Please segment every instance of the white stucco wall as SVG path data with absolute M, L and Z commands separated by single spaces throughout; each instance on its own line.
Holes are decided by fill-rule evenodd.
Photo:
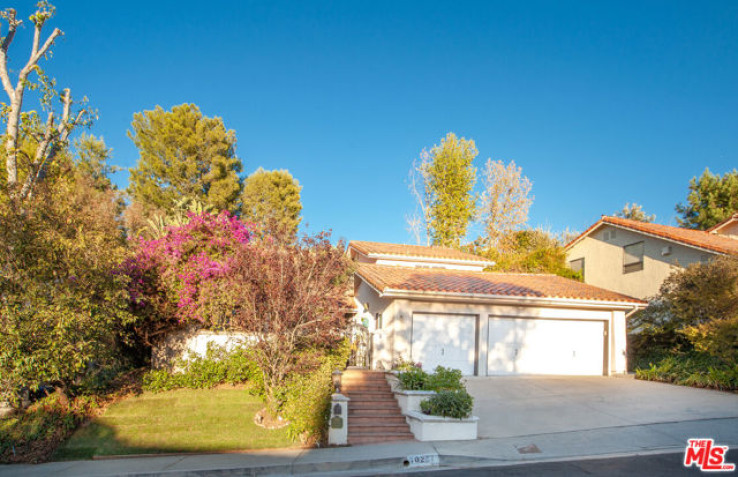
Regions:
M 365 322 L 372 336 L 372 350 L 373 368 L 390 369 L 392 364 L 393 348 L 394 306 L 393 300 L 381 298 L 376 291 L 358 277 L 354 279 L 356 283 L 354 298 L 359 310 L 355 319 Z M 382 314 L 382 327 L 378 328 L 377 313 Z
M 177 361 L 199 356 L 206 356 L 208 345 L 212 344 L 218 347 L 225 347 L 229 351 L 246 344 L 252 339 L 248 334 L 236 332 L 222 332 L 191 328 L 180 330 L 169 333 L 156 343 L 152 350 L 152 368 L 157 369 L 167 368 L 173 369 Z
M 643 299 L 656 295 L 663 280 L 673 271 L 679 268 L 714 257 L 714 253 L 693 248 L 619 228 L 605 225 L 571 247 L 567 252 L 567 262 L 584 257 L 584 281 L 589 284 Z M 644 259 L 643 270 L 623 274 L 623 246 L 644 241 Z M 608 240 L 604 238 L 605 231 L 616 229 L 616 236 Z M 663 247 L 671 247 L 671 254 L 662 255 Z

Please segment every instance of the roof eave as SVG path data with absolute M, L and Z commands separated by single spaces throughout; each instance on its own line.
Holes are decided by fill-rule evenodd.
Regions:
M 492 266 L 496 263 L 495 262 L 483 260 L 450 259 L 445 258 L 421 256 L 419 255 L 405 255 L 381 253 L 364 253 L 369 258 L 390 260 L 411 261 L 416 262 L 420 261 L 437 263 L 442 264 L 467 265 L 473 265 L 485 267 Z
M 634 308 L 645 308 L 648 304 L 644 302 L 629 302 L 579 299 L 575 298 L 537 297 L 501 295 L 431 291 L 417 291 L 386 288 L 379 293 L 381 297 L 417 299 L 442 299 L 450 301 L 457 301 L 485 303 L 520 305 L 519 304 L 561 307 L 569 307 L 574 304 L 578 307 L 605 309 L 615 309 L 630 310 Z
M 575 245 L 585 238 L 593 233 L 602 226 L 606 225 L 641 234 L 654 238 L 660 239 L 669 242 L 701 251 L 717 254 L 725 255 L 729 255 L 729 252 L 718 250 L 711 248 L 695 245 L 682 241 L 647 232 L 623 225 L 605 221 L 602 219 L 596 223 L 571 242 L 565 246 L 565 250 L 568 251 Z

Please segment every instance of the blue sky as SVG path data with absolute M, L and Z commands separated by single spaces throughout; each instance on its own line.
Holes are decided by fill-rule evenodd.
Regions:
M 209 116 L 220 116 L 238 136 L 238 152 L 248 174 L 259 167 L 289 169 L 303 186 L 303 216 L 312 231 L 332 228 L 336 237 L 411 243 L 403 217 L 414 208 L 407 186 L 408 169 L 421 150 L 437 143 L 449 131 L 477 141 L 479 169 L 488 158 L 516 161 L 534 184 L 530 226 L 580 230 L 631 201 L 640 203 L 662 223 L 675 225 L 674 205 L 685 199 L 689 180 L 706 168 L 720 174 L 738 167 L 738 2 L 620 1 L 576 2 L 282 1 L 129 2 L 58 1 L 54 24 L 66 32 L 46 68 L 63 87 L 70 87 L 76 96 L 87 95 L 101 115 L 91 132 L 102 136 L 114 150 L 114 164 L 134 167 L 138 153 L 126 135 L 134 112 L 193 101 Z M 27 55 L 22 38 L 32 33 L 26 26 L 14 47 L 14 58 Z M 32 12 L 33 2 L 14 3 L 24 19 Z M 125 188 L 128 174 L 117 174 L 116 183 Z

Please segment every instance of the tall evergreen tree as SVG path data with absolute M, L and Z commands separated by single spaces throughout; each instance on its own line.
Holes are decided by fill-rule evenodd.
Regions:
M 699 180 L 695 176 L 690 182 L 686 204 L 678 204 L 675 209 L 681 216 L 678 220 L 680 226 L 687 228 L 705 230 L 723 221 L 738 211 L 738 170 L 735 169 L 722 175 L 712 173 L 706 168 Z
M 448 133 L 439 145 L 434 146 L 421 166 L 428 217 L 426 222 L 428 234 L 433 245 L 459 247 L 462 238 L 466 235 L 469 224 L 475 214 L 476 198 L 472 191 L 476 180 L 476 169 L 472 163 L 478 153 L 474 141 L 458 137 L 453 133 Z
M 302 188 L 297 180 L 286 170 L 278 170 L 268 171 L 260 168 L 245 180 L 242 197 L 242 219 L 263 224 L 272 232 L 276 232 L 275 228 L 294 236 L 301 220 L 300 215 L 302 208 L 300 194 Z
M 139 150 L 140 157 L 136 167 L 131 172 L 129 191 L 134 200 L 142 204 L 146 210 L 170 210 L 181 198 L 197 199 L 217 210 L 237 211 L 241 182 L 238 174 L 242 169 L 242 163 L 235 153 L 235 132 L 225 128 L 222 118 L 217 117 L 211 118 L 204 116 L 195 104 L 183 104 L 166 111 L 159 106 L 152 110 L 135 114 L 129 135 Z

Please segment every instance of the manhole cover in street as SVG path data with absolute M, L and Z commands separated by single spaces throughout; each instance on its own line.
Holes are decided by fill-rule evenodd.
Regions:
M 525 454 L 540 453 L 542 452 L 535 444 L 531 444 L 526 446 L 521 447 L 517 447 L 517 449 L 520 454 Z

